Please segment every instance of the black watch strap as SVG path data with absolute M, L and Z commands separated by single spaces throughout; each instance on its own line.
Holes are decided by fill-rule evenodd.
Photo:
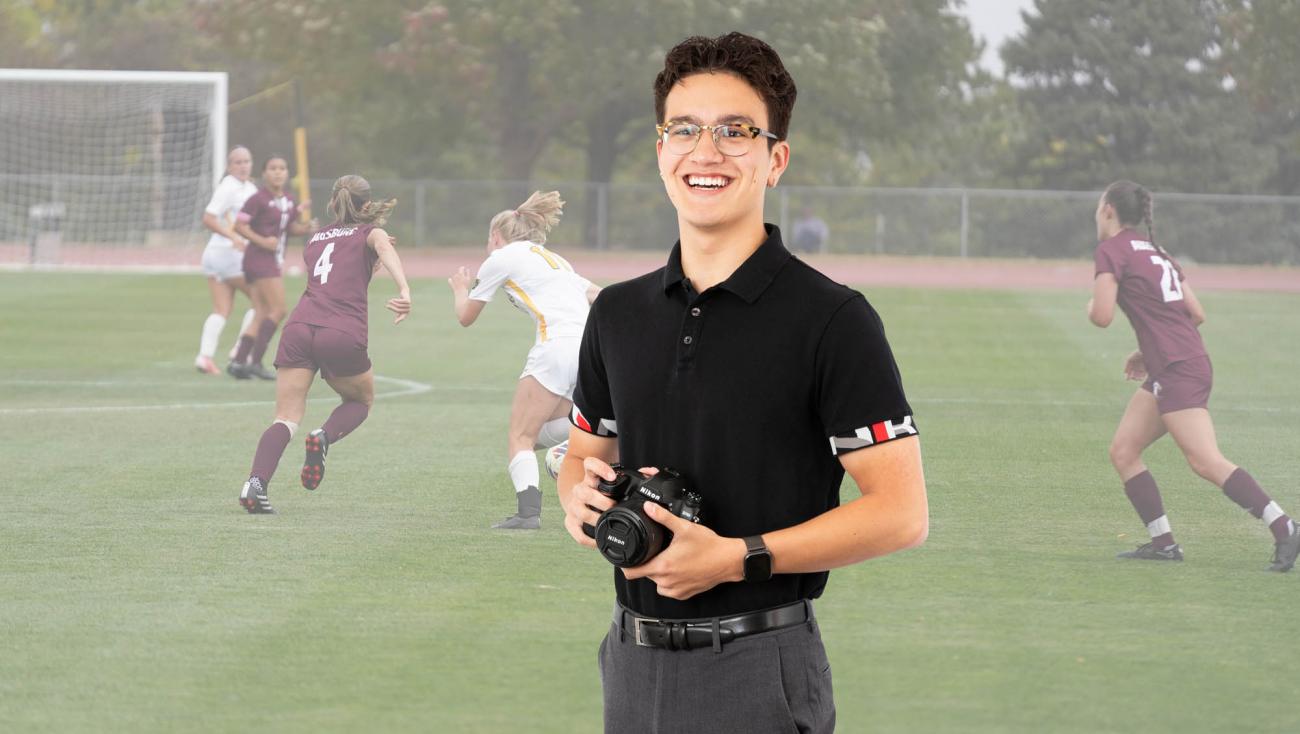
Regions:
M 743 538 L 748 550 L 744 559 L 744 578 L 746 582 L 759 582 L 769 580 L 772 576 L 772 557 L 760 534 Z

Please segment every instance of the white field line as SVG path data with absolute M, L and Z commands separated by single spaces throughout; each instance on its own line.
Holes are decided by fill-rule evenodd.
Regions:
M 274 405 L 274 399 L 263 400 L 220 402 L 196 402 L 109 406 L 73 406 L 0 409 L 0 415 L 22 415 L 94 413 L 144 411 L 204 409 Z M 432 385 L 416 381 L 379 375 L 375 375 L 375 382 L 396 386 L 397 390 L 375 394 L 376 399 L 391 398 L 425 393 L 434 389 Z M 67 381 L 14 380 L 0 382 L 4 384 L 97 386 L 134 386 L 154 384 L 174 385 L 179 383 L 154 383 L 130 381 Z M 309 399 L 308 403 L 336 401 L 336 396 Z

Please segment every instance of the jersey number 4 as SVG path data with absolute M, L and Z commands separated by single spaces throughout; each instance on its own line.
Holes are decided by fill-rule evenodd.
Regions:
M 314 267 L 312 273 L 313 277 L 319 277 L 319 282 L 323 285 L 327 283 L 329 274 L 334 266 L 329 260 L 335 247 L 335 242 L 330 242 L 325 247 Z
M 1150 258 L 1152 263 L 1161 267 L 1162 271 L 1160 284 L 1164 302 L 1182 301 L 1184 298 L 1178 274 L 1172 263 L 1167 259 L 1153 254 Z

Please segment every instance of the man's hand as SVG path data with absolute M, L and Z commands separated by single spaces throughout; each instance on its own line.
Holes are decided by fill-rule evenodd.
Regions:
M 673 540 L 662 552 L 643 565 L 622 570 L 626 579 L 648 578 L 655 583 L 660 596 L 681 600 L 687 599 L 725 582 L 743 580 L 743 561 L 747 548 L 743 539 L 721 537 L 708 527 L 680 518 L 653 502 L 646 502 L 643 507 L 651 520 L 662 525 L 673 533 Z
M 583 461 L 584 478 L 574 486 L 569 496 L 569 504 L 564 507 L 565 515 L 565 528 L 580 545 L 591 548 L 596 548 L 596 542 L 585 534 L 582 525 L 586 524 L 594 527 L 599 518 L 600 514 L 614 505 L 614 501 L 597 490 L 600 479 L 613 480 L 616 474 L 609 464 L 595 457 L 586 457 Z
M 1126 358 L 1124 369 L 1124 373 L 1127 380 L 1138 381 L 1144 381 L 1148 375 L 1143 356 L 1140 351 L 1135 351 Z

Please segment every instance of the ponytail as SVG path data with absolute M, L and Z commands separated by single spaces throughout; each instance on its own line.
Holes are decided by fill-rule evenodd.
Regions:
M 1154 200 L 1148 189 L 1132 181 L 1120 180 L 1107 187 L 1103 199 L 1114 208 L 1121 225 L 1132 227 L 1140 225 L 1145 226 L 1150 244 L 1164 257 L 1172 261 L 1171 257 L 1156 241 L 1154 236 L 1153 219 Z
M 341 224 L 372 224 L 379 227 L 385 224 L 388 216 L 396 205 L 397 199 L 378 201 L 370 199 L 371 191 L 369 181 L 358 175 L 345 175 L 334 182 L 328 206 L 329 213 Z
M 490 224 L 490 231 L 498 233 L 504 242 L 528 241 L 538 244 L 544 244 L 548 232 L 559 222 L 565 202 L 561 198 L 558 191 L 543 192 L 535 191 L 525 202 L 515 209 L 502 211 L 493 217 Z

